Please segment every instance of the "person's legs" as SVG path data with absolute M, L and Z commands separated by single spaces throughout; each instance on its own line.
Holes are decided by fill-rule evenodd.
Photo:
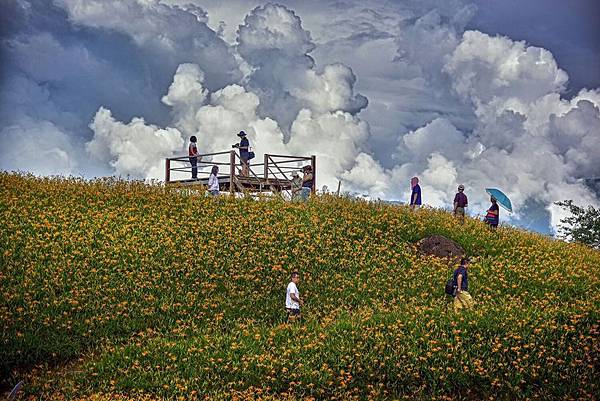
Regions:
M 198 172 L 197 165 L 197 158 L 195 157 L 190 157 L 189 160 L 191 164 L 192 168 L 191 171 L 192 179 L 197 179 L 197 170 Z
M 463 309 L 471 308 L 473 305 L 473 300 L 469 293 L 465 291 L 460 291 L 462 292 L 458 293 L 454 299 L 454 304 L 453 302 L 454 310 L 457 311 Z
M 242 175 L 242 176 L 247 177 L 249 174 L 249 163 L 247 159 L 241 159 Z
M 287 322 L 291 322 L 298 321 L 301 319 L 301 314 L 300 309 L 294 309 L 286 308 L 287 312 Z

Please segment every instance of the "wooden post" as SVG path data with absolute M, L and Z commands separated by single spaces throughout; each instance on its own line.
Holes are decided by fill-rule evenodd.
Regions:
M 339 180 L 338 183 L 337 191 L 336 193 L 339 198 L 341 186 L 341 180 Z
M 264 156 L 264 178 L 266 183 L 268 180 L 268 170 L 269 166 L 268 164 L 269 156 L 270 155 L 266 154 Z
M 233 151 L 230 151 L 230 192 L 233 196 L 235 192 L 234 182 L 235 172 L 235 151 L 231 150 Z
M 313 155 L 311 157 L 311 162 L 313 177 L 312 188 L 312 192 L 313 194 L 316 193 L 316 157 L 317 156 Z
M 165 183 L 169 183 L 170 181 L 170 161 L 172 161 L 168 158 L 166 158 L 165 169 Z

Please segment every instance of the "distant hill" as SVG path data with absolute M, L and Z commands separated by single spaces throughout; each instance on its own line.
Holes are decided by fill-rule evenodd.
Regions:
M 397 399 L 599 399 L 600 253 L 584 246 L 557 241 L 534 233 L 502 227 L 492 233 L 482 222 L 470 218 L 462 227 L 448 213 L 324 196 L 303 203 L 203 198 L 156 186 L 107 179 L 90 182 L 76 179 L 37 178 L 0 172 L 0 378 L 5 389 L 24 379 L 23 395 L 38 399 L 122 400 L 131 399 Z M 469 271 L 469 290 L 476 303 L 473 310 L 455 314 L 442 290 L 454 267 L 446 261 L 417 255 L 412 244 L 430 234 L 441 234 L 459 243 L 474 259 Z M 306 302 L 301 323 L 285 324 L 284 293 L 292 270 L 301 272 L 300 291 Z

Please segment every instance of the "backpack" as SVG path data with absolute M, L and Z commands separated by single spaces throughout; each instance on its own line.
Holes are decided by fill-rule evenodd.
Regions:
M 454 296 L 455 294 L 456 288 L 453 283 L 453 278 L 452 278 L 448 280 L 445 286 L 445 294 L 450 296 Z

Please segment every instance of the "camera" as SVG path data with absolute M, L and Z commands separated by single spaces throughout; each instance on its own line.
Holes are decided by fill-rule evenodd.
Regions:
M 231 146 L 233 147 L 231 148 L 239 148 L 239 144 L 235 144 Z

